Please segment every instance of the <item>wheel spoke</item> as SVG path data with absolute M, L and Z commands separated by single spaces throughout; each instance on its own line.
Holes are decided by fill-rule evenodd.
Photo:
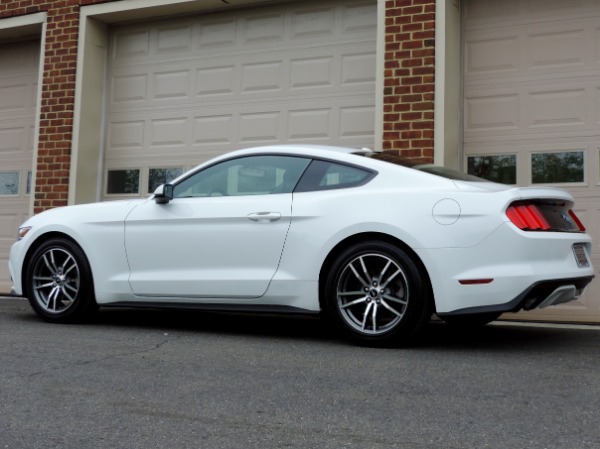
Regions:
M 361 257 L 359 258 L 362 270 L 366 277 L 367 281 L 367 286 L 369 283 L 369 279 L 370 281 L 371 277 L 368 271 L 364 261 L 364 257 Z
M 363 291 L 350 291 L 348 292 L 338 292 L 337 295 L 342 297 L 349 296 L 361 296 L 365 294 L 365 292 Z
M 361 284 L 365 287 L 369 287 L 370 283 L 364 280 L 354 267 L 352 262 L 351 264 L 350 262 L 349 267 Z M 361 258 L 361 262 L 362 264 L 362 260 Z
M 70 286 L 67 285 L 64 285 L 61 289 L 61 291 L 65 297 L 66 296 L 69 300 L 69 301 L 73 302 L 75 299 L 76 298 L 72 296 L 67 292 L 66 288 Z M 75 292 L 76 294 L 76 289 Z
M 387 287 L 387 286 L 397 275 L 401 273 L 401 270 L 399 269 L 388 278 L 384 281 L 382 279 L 381 283 L 381 287 L 383 288 Z
M 52 276 L 33 276 L 33 279 L 36 281 L 44 281 L 53 280 Z
M 365 330 L 366 330 L 366 324 L 368 320 L 370 311 L 374 304 L 373 302 L 369 302 L 367 306 L 364 313 L 362 324 L 362 329 Z
M 375 303 L 372 308 L 372 320 L 373 332 L 376 332 L 377 330 L 377 324 L 376 322 L 378 305 Z
M 389 305 L 388 305 L 386 301 L 382 300 L 381 303 L 382 306 L 392 313 L 399 317 L 403 316 L 402 315 L 402 314 L 393 308 Z
M 67 288 L 73 292 L 75 294 L 77 294 L 78 290 L 79 289 L 69 283 L 67 283 L 62 287 Z
M 407 305 L 408 301 L 388 295 L 389 294 L 385 294 L 382 296 L 385 300 L 386 299 L 393 302 L 398 303 L 405 306 Z
M 62 272 L 65 276 L 69 273 L 74 269 L 77 269 L 77 265 L 74 259 L 69 255 L 70 256 L 66 259 L 61 268 Z M 68 262 L 72 262 L 70 266 L 66 269 L 65 269 L 67 265 Z
M 392 263 L 391 259 L 390 261 L 389 259 L 386 264 L 382 270 L 379 276 L 379 279 L 380 281 L 385 278 L 384 277 L 385 273 L 389 267 Z
M 367 298 L 366 296 L 361 298 L 360 298 L 340 306 L 343 309 L 345 309 L 354 305 L 366 302 Z
M 49 262 L 46 254 L 43 255 L 43 260 L 48 269 L 51 273 L 52 274 L 56 274 L 57 272 L 58 271 L 54 262 L 53 252 L 51 251 L 49 252 L 51 260 L 50 262 Z
M 41 285 L 36 285 L 34 288 L 37 290 L 49 287 L 54 285 L 54 282 L 52 281 L 49 282 Z
M 56 286 L 54 286 L 50 293 L 48 297 L 48 308 L 54 311 L 56 311 L 57 307 L 57 299 L 60 291 L 60 287 Z

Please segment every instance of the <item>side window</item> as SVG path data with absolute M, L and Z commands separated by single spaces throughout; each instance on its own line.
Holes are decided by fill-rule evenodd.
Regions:
M 371 180 L 377 173 L 363 168 L 326 161 L 314 160 L 306 171 L 295 191 L 300 192 L 356 187 L 364 184 Z
M 249 156 L 225 161 L 209 167 L 192 175 L 175 186 L 174 194 L 175 198 L 191 197 L 260 195 L 292 192 L 302 174 L 311 160 L 302 157 L 286 156 Z

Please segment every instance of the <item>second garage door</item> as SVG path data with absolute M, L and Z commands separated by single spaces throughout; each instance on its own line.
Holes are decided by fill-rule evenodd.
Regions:
M 465 168 L 471 173 L 508 184 L 554 186 L 569 190 L 576 199 L 576 211 L 595 240 L 591 259 L 597 270 L 597 277 L 581 300 L 564 305 L 517 316 L 558 321 L 600 321 L 600 283 L 598 279 L 600 260 L 600 3 L 595 1 L 570 2 L 551 0 L 519 1 L 469 0 L 464 2 L 464 134 Z
M 112 32 L 110 56 L 107 133 L 105 151 L 104 200 L 126 195 L 146 195 L 158 185 L 208 158 L 237 148 L 283 143 L 322 143 L 357 147 L 374 145 L 376 1 L 355 1 L 335 2 L 302 2 L 203 15 L 195 17 L 116 27 Z

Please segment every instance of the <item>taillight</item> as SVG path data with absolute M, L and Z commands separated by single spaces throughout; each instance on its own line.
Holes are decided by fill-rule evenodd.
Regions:
M 569 215 L 571 218 L 575 223 L 581 232 L 585 232 L 586 230 L 585 226 L 582 223 L 577 216 L 573 210 L 569 210 Z
M 548 200 L 536 200 L 534 201 L 519 201 L 510 205 L 506 211 L 506 215 L 515 226 L 524 231 L 542 231 L 565 232 L 585 232 L 585 228 L 573 210 L 569 209 L 567 203 Z
M 518 205 L 512 205 L 507 209 L 506 214 L 513 224 L 515 224 L 519 229 L 529 231 L 543 231 L 551 229 L 551 228 L 548 222 L 535 204 L 520 204 Z

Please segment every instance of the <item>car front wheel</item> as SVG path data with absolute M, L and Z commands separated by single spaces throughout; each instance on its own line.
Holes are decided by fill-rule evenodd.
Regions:
M 325 286 L 325 301 L 324 305 L 327 315 L 344 335 L 357 343 L 372 346 L 393 346 L 405 344 L 414 336 L 431 316 L 431 297 L 427 277 L 406 252 L 399 248 L 384 242 L 373 241 L 356 244 L 348 248 L 339 255 L 330 269 Z
M 83 319 L 96 309 L 92 277 L 88 262 L 82 250 L 75 244 L 68 239 L 56 238 L 42 243 L 34 252 L 28 265 L 25 284 L 28 299 L 35 312 L 46 320 L 54 322 L 71 322 Z

